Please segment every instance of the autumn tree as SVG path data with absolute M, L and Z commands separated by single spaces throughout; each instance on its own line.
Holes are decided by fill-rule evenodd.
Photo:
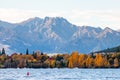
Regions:
M 68 65 L 70 68 L 75 67 L 79 66 L 78 65 L 78 56 L 79 58 L 78 52 L 72 52 L 72 53 L 69 59 L 69 64 Z
M 86 55 L 84 54 L 80 54 L 78 60 L 78 67 L 81 68 L 85 67 L 86 57 Z
M 107 56 L 104 56 L 103 59 L 103 67 L 108 68 L 106 67 L 110 67 L 110 64 L 107 58 Z
M 88 55 L 86 61 L 86 67 L 90 68 L 93 67 L 93 58 L 90 58 L 92 57 Z
M 78 59 L 79 57 L 78 52 L 73 52 L 71 56 L 72 58 L 73 66 L 76 67 L 78 66 Z
M 50 60 L 50 67 L 53 68 L 55 67 L 55 60 Z
M 102 54 L 96 54 L 96 58 L 94 59 L 95 67 L 100 67 L 98 68 L 103 67 L 103 59 Z
M 73 64 L 72 57 L 69 58 L 69 62 L 68 66 L 69 68 L 73 68 Z
M 114 61 L 114 66 L 115 68 L 119 67 L 119 62 L 117 58 L 115 58 Z
M 26 60 L 25 59 L 21 59 L 19 62 L 18 67 L 20 68 L 24 68 L 26 65 Z

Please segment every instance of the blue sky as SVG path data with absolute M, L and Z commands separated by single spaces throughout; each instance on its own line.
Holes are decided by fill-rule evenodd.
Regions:
M 66 18 L 66 19 L 72 23 L 80 26 L 85 25 L 100 27 L 105 28 L 105 27 L 109 27 L 113 29 L 120 29 L 120 0 L 0 0 L 0 20 L 3 20 L 15 23 L 18 22 L 20 22 L 29 18 L 36 17 L 36 16 L 39 17 L 43 18 L 46 16 L 54 17 L 58 16 Z

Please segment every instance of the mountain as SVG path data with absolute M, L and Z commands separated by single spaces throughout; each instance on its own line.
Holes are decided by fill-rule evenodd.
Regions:
M 113 30 L 108 27 L 104 28 L 106 29 L 102 29 L 99 27 L 97 28 L 89 26 L 77 26 L 71 23 L 62 17 L 45 17 L 44 19 L 36 17 L 35 18 L 31 18 L 27 20 L 20 23 L 14 24 L 2 21 L 0 21 L 0 42 L 1 46 L 0 48 L 4 47 L 7 48 L 8 52 L 12 52 L 12 51 L 16 52 L 20 52 L 24 53 L 26 51 L 27 47 L 31 53 L 34 50 L 39 50 L 45 52 L 53 53 L 53 52 L 57 53 L 61 52 L 67 52 L 69 53 L 76 50 L 83 53 L 88 53 L 94 51 L 102 50 L 103 49 L 110 48 L 115 46 L 120 45 L 120 32 Z
M 120 32 L 120 28 L 119 30 L 116 31 Z

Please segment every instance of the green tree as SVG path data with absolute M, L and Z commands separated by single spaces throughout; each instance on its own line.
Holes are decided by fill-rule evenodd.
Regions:
M 41 55 L 43 55 L 43 52 L 41 52 Z
M 5 50 L 6 49 L 2 48 L 2 54 L 5 54 Z
M 120 52 L 120 49 L 119 46 L 116 50 L 116 52 Z
M 0 51 L 0 55 L 2 55 L 1 49 Z
M 29 54 L 28 47 L 26 50 L 26 55 L 28 55 Z
M 33 51 L 33 54 L 32 55 L 34 59 L 37 59 L 37 53 Z
M 93 51 L 92 53 L 91 51 L 90 56 L 91 58 L 95 58 Z

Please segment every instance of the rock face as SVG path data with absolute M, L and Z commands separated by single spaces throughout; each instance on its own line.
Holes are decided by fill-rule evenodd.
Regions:
M 0 21 L 0 48 L 4 47 L 5 49 L 6 47 L 7 51 L 25 52 L 25 51 L 27 47 L 30 51 L 31 52 L 34 50 L 40 50 L 40 51 L 52 53 L 53 52 L 68 52 L 76 51 L 76 50 L 83 53 L 88 53 L 92 51 L 95 51 L 104 49 L 120 45 L 120 32 L 118 31 L 113 30 L 107 27 L 105 29 L 97 28 L 89 26 L 77 26 L 72 24 L 65 19 L 61 17 L 46 17 L 43 19 L 36 17 L 34 18 L 32 18 L 20 23 L 14 24 L 13 24 L 6 22 Z

